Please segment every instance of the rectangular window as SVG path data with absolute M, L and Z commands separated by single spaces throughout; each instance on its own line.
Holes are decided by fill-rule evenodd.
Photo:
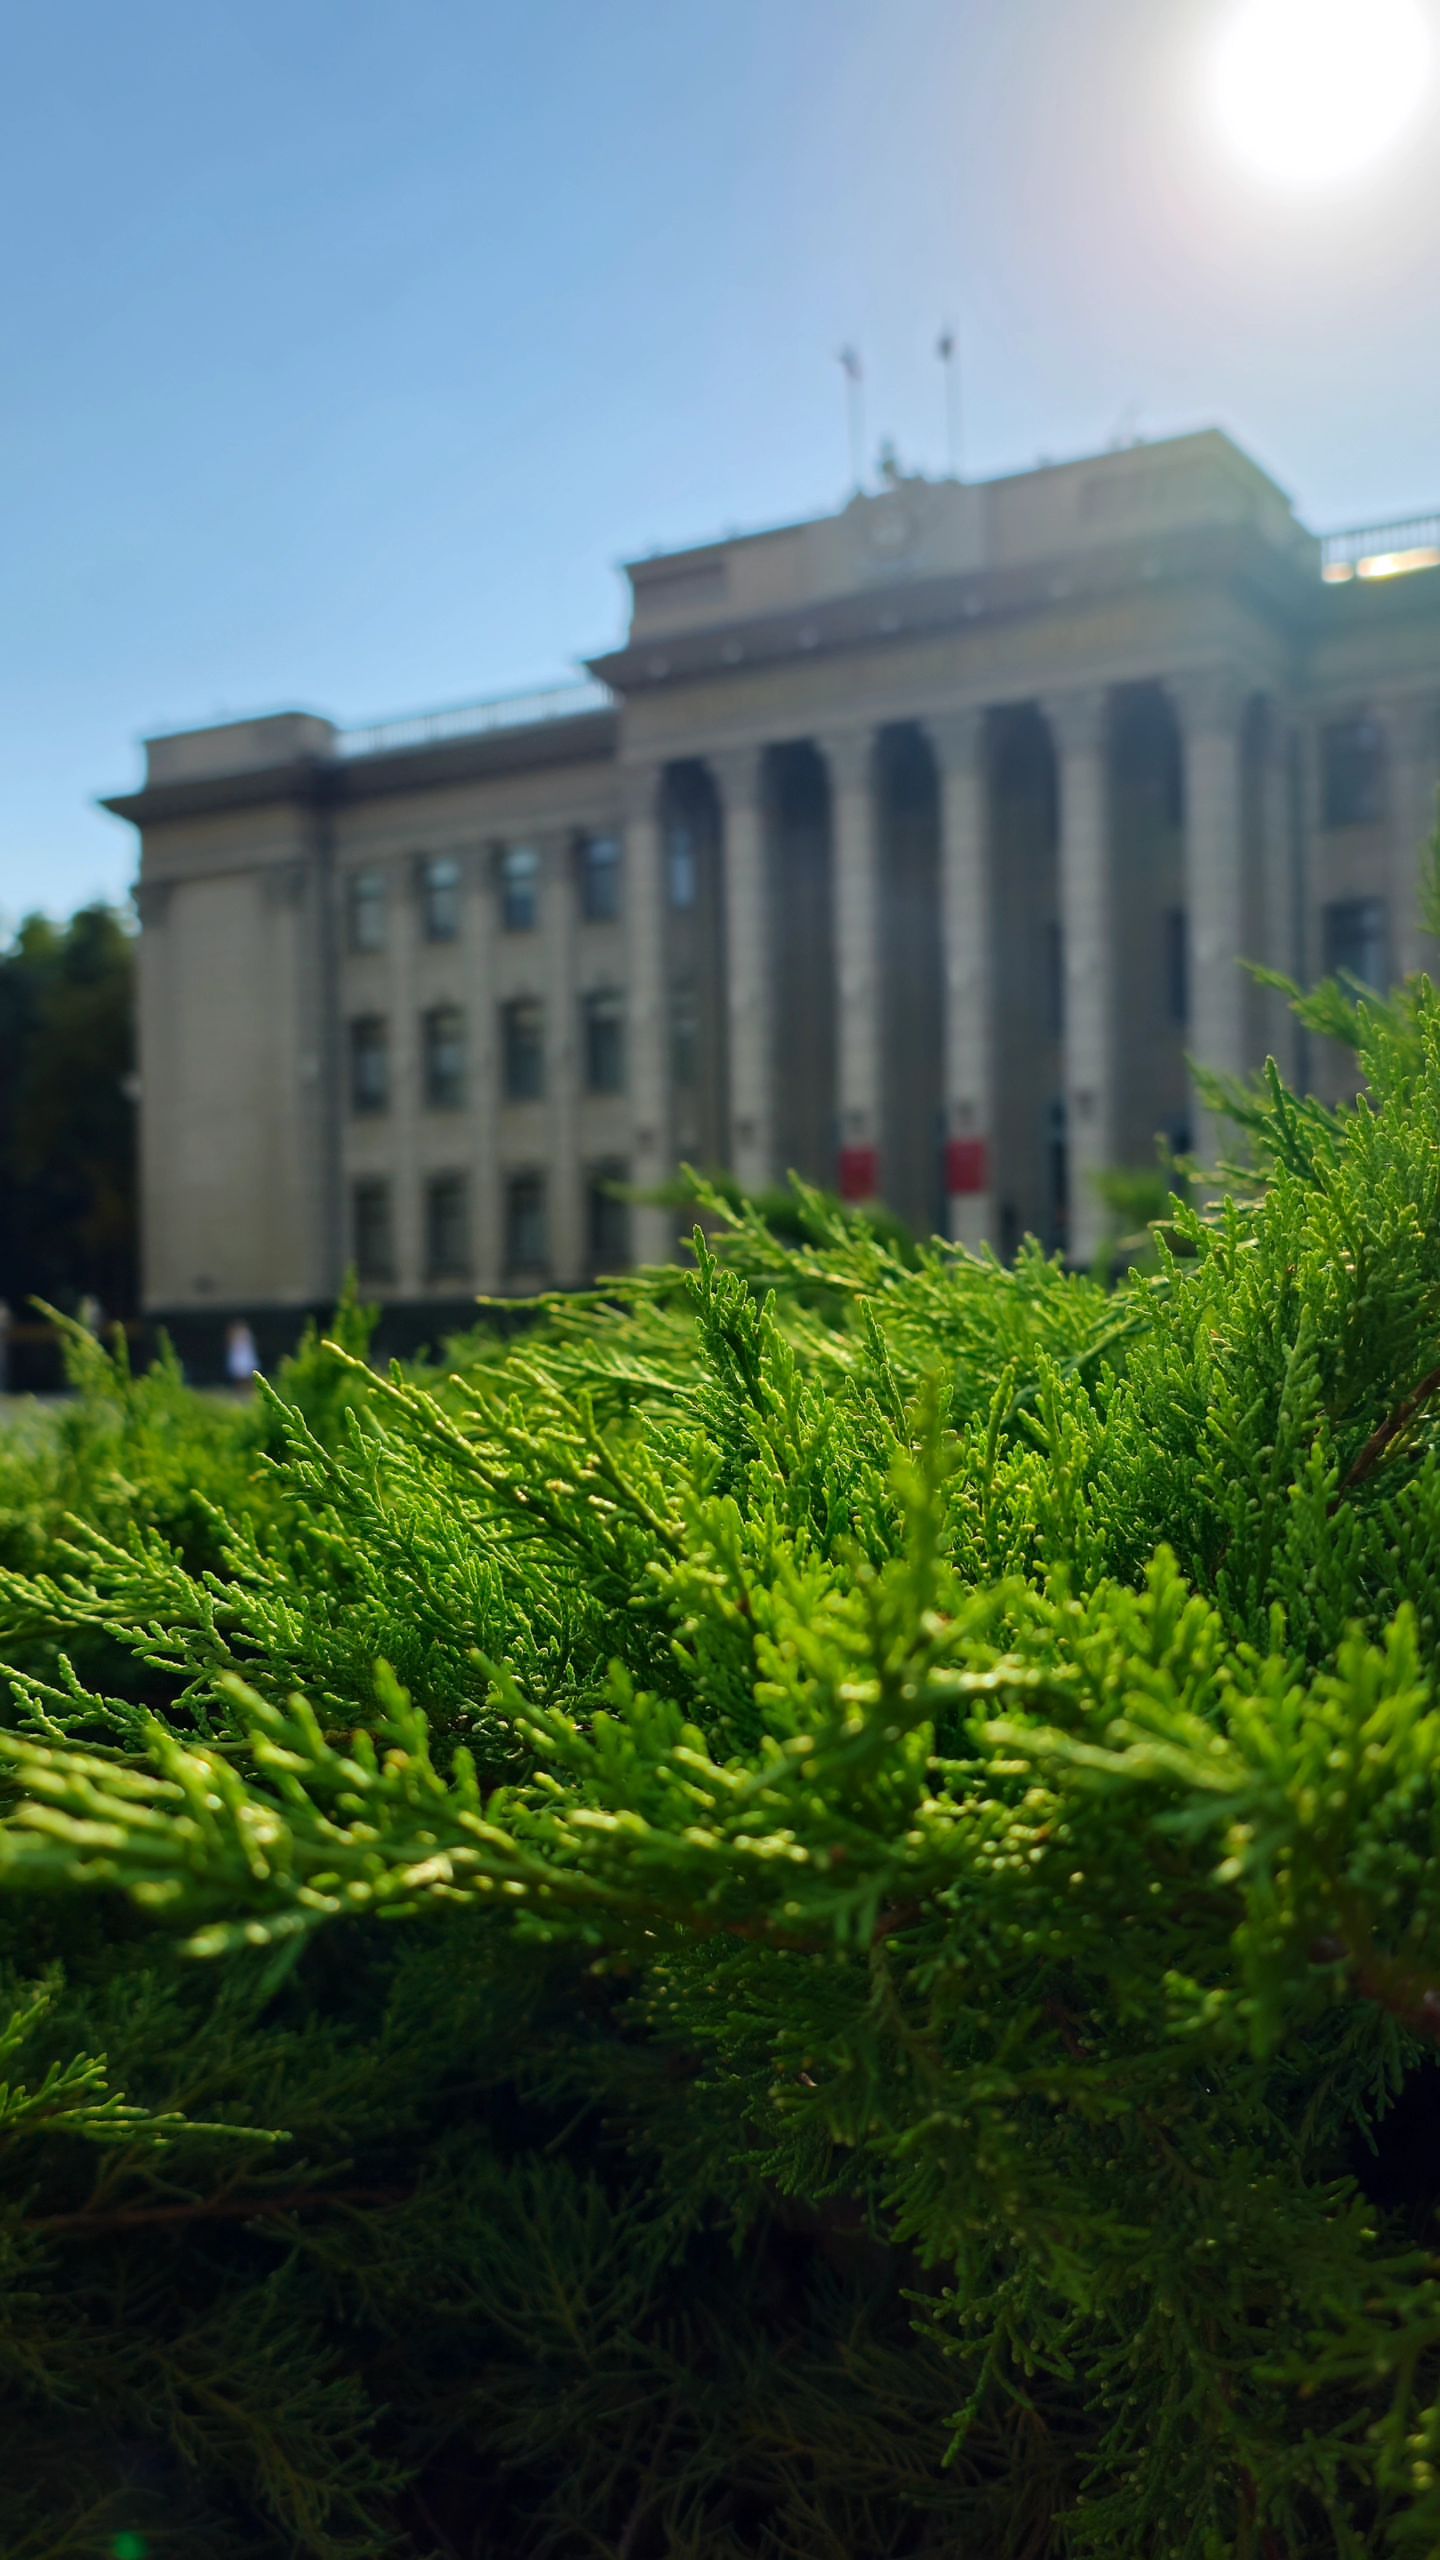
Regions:
M 545 1178 L 538 1170 L 512 1173 L 506 1178 L 504 1198 L 504 1235 L 506 1272 L 510 1277 L 542 1278 L 547 1271 L 548 1253 Z
M 697 992 L 692 980 L 682 980 L 673 984 L 671 996 L 671 1072 L 673 1085 L 678 1090 L 692 1090 L 699 1080 L 699 1012 Z
M 458 940 L 461 927 L 461 902 L 462 874 L 459 859 L 447 856 L 428 856 L 421 859 L 421 888 L 424 938 L 433 944 Z
M 697 892 L 697 864 L 694 834 L 688 823 L 679 820 L 666 831 L 666 864 L 669 902 L 674 911 L 685 912 L 695 908 Z
M 393 1276 L 393 1247 L 390 1185 L 384 1178 L 369 1178 L 355 1182 L 352 1194 L 352 1256 L 357 1278 L 362 1282 L 388 1282 Z
M 464 1278 L 469 1271 L 469 1246 L 467 1189 L 464 1174 L 449 1173 L 430 1176 L 425 1187 L 425 1245 L 427 1277 L 432 1280 Z
M 539 856 L 533 848 L 525 845 L 513 845 L 500 848 L 497 862 L 502 925 L 507 932 L 532 931 L 539 921 Z
M 579 873 L 581 914 L 586 922 L 599 923 L 617 920 L 620 910 L 620 844 L 612 835 L 581 837 L 577 850 Z
M 1189 1020 L 1189 971 L 1188 926 L 1186 910 L 1177 907 L 1166 910 L 1163 919 L 1164 941 L 1164 975 L 1166 1010 L 1168 1018 L 1173 1024 L 1184 1026 Z
M 350 874 L 347 885 L 347 937 L 349 949 L 354 953 L 374 953 L 384 949 L 386 937 L 386 884 L 384 875 L 380 870 L 371 869 Z
M 1369 897 L 1328 903 L 1323 912 L 1324 966 L 1326 975 L 1342 976 L 1366 988 L 1383 991 L 1389 980 L 1387 903 L 1383 898 Z
M 624 1086 L 624 1027 L 623 1000 L 616 991 L 592 991 L 584 997 L 582 1009 L 584 1076 L 586 1089 L 593 1094 L 619 1094 Z
M 629 1202 L 622 1194 L 628 1171 L 623 1163 L 613 1161 L 595 1165 L 586 1176 L 586 1223 L 588 1264 L 592 1274 L 615 1272 L 627 1267 L 630 1259 Z
M 367 1015 L 351 1019 L 349 1026 L 349 1084 L 351 1107 L 356 1113 L 374 1113 L 384 1111 L 389 1103 L 389 1061 L 387 1024 L 381 1016 Z
M 1376 823 L 1383 814 L 1384 786 L 1384 739 L 1378 723 L 1367 717 L 1328 722 L 1321 734 L 1321 785 L 1323 822 L 1328 828 Z
M 426 1104 L 431 1108 L 454 1109 L 463 1106 L 465 1081 L 465 1019 L 460 1007 L 445 1005 L 429 1009 L 422 1018 L 423 1085 Z
M 544 1090 L 543 1008 L 538 999 L 518 998 L 506 1002 L 501 1009 L 502 1084 L 505 1098 L 512 1101 L 539 1100 Z

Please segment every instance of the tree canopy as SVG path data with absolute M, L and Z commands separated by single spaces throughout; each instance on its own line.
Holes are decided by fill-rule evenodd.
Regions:
M 133 1069 L 134 940 L 123 918 L 110 907 L 95 904 L 58 925 L 37 914 L 26 919 L 0 958 L 0 1295 L 18 1316 L 34 1296 L 70 1308 L 93 1292 L 111 1314 L 131 1311 L 136 1296 L 135 1113 L 129 1082 Z

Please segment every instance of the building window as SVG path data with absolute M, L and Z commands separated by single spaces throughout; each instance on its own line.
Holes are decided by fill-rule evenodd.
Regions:
M 425 1231 L 426 1275 L 431 1280 L 464 1278 L 469 1268 L 468 1200 L 464 1174 L 447 1173 L 431 1176 L 425 1185 Z
M 1328 903 L 1323 911 L 1324 963 L 1326 975 L 1344 977 L 1366 988 L 1383 991 L 1389 980 L 1387 907 L 1384 898 L 1370 897 Z
M 422 1019 L 423 1092 L 428 1107 L 454 1110 L 463 1104 L 465 1077 L 465 1020 L 460 1007 L 444 1005 L 427 1010 Z
M 582 999 L 584 1077 L 586 1089 L 593 1094 L 617 1094 L 624 1089 L 624 1022 L 622 998 L 617 992 L 606 990 L 590 992 Z
M 1163 920 L 1164 938 L 1164 976 L 1167 1019 L 1181 1027 L 1189 1021 L 1189 956 L 1187 915 L 1182 907 L 1166 909 Z
M 448 856 L 422 857 L 421 878 L 423 929 L 425 939 L 433 944 L 457 940 L 460 934 L 462 873 L 459 859 Z
M 347 886 L 347 937 L 350 950 L 355 953 L 374 953 L 384 949 L 386 937 L 386 885 L 384 873 L 371 869 L 350 874 Z
M 622 1194 L 628 1171 L 623 1163 L 613 1161 L 595 1165 L 586 1178 L 586 1224 L 588 1264 L 592 1274 L 624 1270 L 630 1261 L 629 1202 Z
M 349 1079 L 351 1108 L 358 1113 L 384 1112 L 389 1103 L 389 1062 L 387 1024 L 381 1016 L 368 1015 L 351 1019 L 349 1027 Z
M 357 1278 L 362 1282 L 388 1282 L 393 1276 L 393 1248 L 390 1183 L 381 1178 L 366 1178 L 355 1183 L 352 1194 L 352 1254 Z
M 694 833 L 688 822 L 678 821 L 671 825 L 666 834 L 666 865 L 669 901 L 672 909 L 679 913 L 694 909 L 697 896 L 697 863 Z
M 539 857 L 533 847 L 513 844 L 500 849 L 498 864 L 502 925 L 507 932 L 531 931 L 537 927 L 539 919 Z
M 1355 718 L 1328 723 L 1322 733 L 1321 747 L 1323 820 L 1327 828 L 1367 824 L 1378 821 L 1383 814 L 1384 742 L 1379 724 L 1371 718 Z
M 505 1097 L 512 1101 L 539 1100 L 544 1090 L 543 1008 L 537 999 L 517 998 L 504 1003 L 501 1010 L 502 1079 Z
M 504 1198 L 504 1236 L 506 1275 L 538 1277 L 546 1273 L 548 1258 L 545 1177 L 538 1170 L 512 1173 L 506 1178 Z
M 692 1090 L 699 1080 L 699 1011 L 696 986 L 688 979 L 675 982 L 671 995 L 671 1081 L 677 1090 Z
M 616 921 L 620 911 L 620 844 L 614 836 L 586 836 L 579 840 L 578 854 L 581 914 L 585 922 L 598 923 Z

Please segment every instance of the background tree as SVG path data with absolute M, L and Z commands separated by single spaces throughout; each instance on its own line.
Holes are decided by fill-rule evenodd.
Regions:
M 133 1065 L 134 942 L 124 916 L 98 903 L 58 925 L 39 915 L 25 919 L 0 961 L 0 1294 L 19 1315 L 34 1295 L 72 1307 L 84 1293 L 95 1293 L 110 1315 L 129 1312 L 136 1294 L 135 1128 L 129 1080 Z

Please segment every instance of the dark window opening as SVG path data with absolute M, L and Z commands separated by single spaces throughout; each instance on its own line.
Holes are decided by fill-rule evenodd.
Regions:
M 363 1282 L 388 1282 L 393 1276 L 393 1244 L 390 1185 L 384 1178 L 366 1178 L 355 1183 L 352 1194 L 352 1254 L 357 1278 Z
M 548 1261 L 545 1178 L 538 1170 L 512 1173 L 505 1182 L 504 1213 L 505 1268 L 509 1276 L 544 1276 Z
M 618 1094 L 624 1085 L 624 1019 L 622 998 L 614 990 L 587 993 L 582 1006 L 584 1075 L 587 1090 L 594 1094 Z
M 581 838 L 578 848 L 581 914 L 586 922 L 597 923 L 617 920 L 620 910 L 620 844 L 613 836 L 593 836 Z
M 507 932 L 531 931 L 537 927 L 539 918 L 539 856 L 531 846 L 515 845 L 502 848 L 498 861 L 502 925 Z
M 675 912 L 686 912 L 694 908 L 697 900 L 698 876 L 697 852 L 694 833 L 689 821 L 681 819 L 671 824 L 666 833 L 666 866 L 669 902 Z
M 349 1084 L 351 1108 L 358 1113 L 384 1112 L 389 1103 L 389 1060 L 387 1026 L 383 1018 L 375 1015 L 353 1018 L 349 1026 Z
M 423 857 L 421 868 L 422 910 L 424 937 L 431 942 L 449 942 L 458 939 L 461 925 L 461 897 L 462 875 L 459 860 L 448 857 Z
M 1327 976 L 1342 976 L 1368 989 L 1383 990 L 1389 982 L 1387 905 L 1383 898 L 1369 897 L 1328 903 L 1323 912 L 1324 966 Z
M 433 1280 L 464 1278 L 469 1270 L 468 1198 L 465 1176 L 451 1172 L 430 1177 L 425 1188 L 425 1233 L 427 1277 Z
M 368 870 L 350 875 L 347 894 L 349 948 L 356 953 L 373 953 L 384 949 L 386 937 L 386 885 L 384 876 L 379 870 Z
M 544 1090 L 543 1008 L 537 999 L 521 998 L 508 1001 L 502 1008 L 502 1080 L 506 1099 L 514 1101 L 540 1099 Z
M 454 1109 L 463 1105 L 465 1081 L 465 1022 L 461 1008 L 447 1005 L 433 1008 L 423 1016 L 422 1031 L 423 1074 L 425 1101 L 431 1108 Z
M 623 1270 L 630 1261 L 630 1228 L 629 1203 L 620 1190 L 628 1177 L 625 1165 L 617 1161 L 594 1166 L 587 1177 L 586 1196 L 587 1256 L 592 1274 Z

